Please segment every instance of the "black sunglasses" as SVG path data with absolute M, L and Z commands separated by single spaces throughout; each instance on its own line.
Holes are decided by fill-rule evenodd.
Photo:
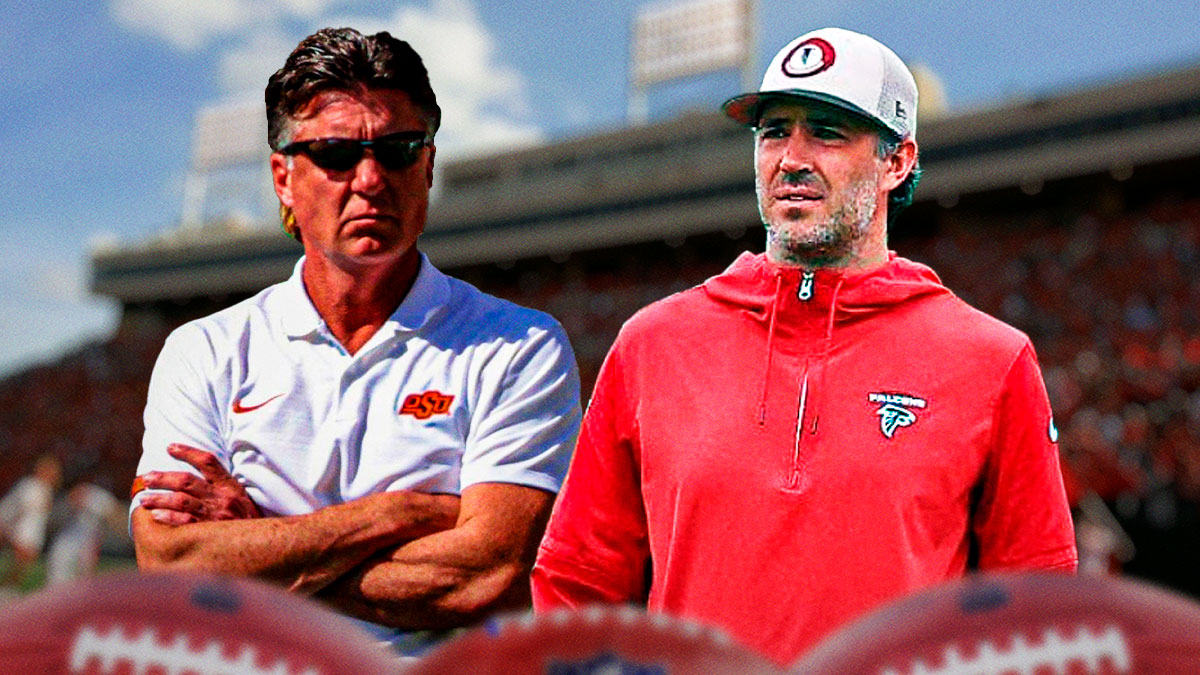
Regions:
M 354 168 L 362 158 L 365 150 L 370 147 L 378 164 L 389 170 L 398 170 L 412 165 L 417 159 L 421 149 L 432 144 L 432 136 L 421 132 L 408 131 L 391 134 L 367 140 L 340 138 L 327 138 L 293 142 L 279 149 L 280 153 L 286 155 L 305 154 L 317 167 L 332 171 L 346 171 Z

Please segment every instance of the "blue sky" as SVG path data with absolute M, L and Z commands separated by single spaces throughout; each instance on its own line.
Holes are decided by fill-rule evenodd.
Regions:
M 615 128 L 624 124 L 629 25 L 642 1 L 424 0 L 384 3 L 353 0 L 26 0 L 6 9 L 0 25 L 6 64 L 0 71 L 0 341 L 0 375 L 57 356 L 81 342 L 107 335 L 115 325 L 119 307 L 87 293 L 89 250 L 100 242 L 136 243 L 174 226 L 180 217 L 193 122 L 200 106 L 249 96 L 259 101 L 265 80 L 301 37 L 325 25 L 350 25 L 366 30 L 387 29 L 413 43 L 426 59 L 447 119 L 439 141 L 439 160 Z M 979 2 L 811 1 L 758 0 L 759 70 L 791 38 L 816 26 L 837 25 L 871 34 L 893 48 L 906 62 L 925 64 L 940 76 L 952 112 L 1200 63 L 1200 2 L 1040 1 Z M 650 109 L 657 118 L 687 107 L 712 107 L 740 88 L 732 72 L 651 90 Z

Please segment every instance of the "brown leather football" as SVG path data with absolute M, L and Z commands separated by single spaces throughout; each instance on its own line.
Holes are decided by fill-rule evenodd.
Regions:
M 767 675 L 783 672 L 765 659 L 732 642 L 723 632 L 698 624 L 644 611 L 631 607 L 598 606 L 575 610 L 556 610 L 541 614 L 506 615 L 494 618 L 434 649 L 404 675 L 516 675 L 520 674 L 571 675 Z
M 1040 573 L 974 576 L 907 597 L 869 615 L 827 638 L 796 665 L 796 671 L 805 675 L 946 675 L 955 674 L 988 675 L 1150 675 L 1200 673 L 1200 603 L 1172 592 L 1126 578 Z
M 60 674 L 99 675 L 138 674 L 187 675 L 371 675 L 397 672 L 399 662 L 351 622 L 316 603 L 261 582 L 193 574 L 145 574 L 117 572 L 51 587 L 0 607 L 0 672 L 25 675 Z

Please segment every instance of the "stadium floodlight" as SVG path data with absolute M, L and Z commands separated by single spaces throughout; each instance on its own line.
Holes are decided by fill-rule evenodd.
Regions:
M 266 123 L 261 101 L 245 101 L 206 106 L 198 111 L 193 134 L 192 159 L 192 170 L 200 172 L 263 160 L 269 152 L 266 142 Z
M 203 107 L 197 112 L 192 141 L 191 164 L 184 188 L 184 200 L 181 219 L 184 227 L 194 228 L 202 226 L 207 219 L 221 219 L 224 215 L 211 213 L 212 209 L 266 214 L 270 212 L 271 198 L 266 159 L 268 155 L 266 122 L 261 102 L 251 100 L 228 102 Z
M 755 36 L 755 0 L 672 0 L 644 6 L 635 14 L 630 52 L 630 91 L 629 114 L 631 123 L 645 122 L 645 91 L 647 87 L 663 82 L 728 68 L 739 68 L 748 89 L 756 83 L 753 59 Z

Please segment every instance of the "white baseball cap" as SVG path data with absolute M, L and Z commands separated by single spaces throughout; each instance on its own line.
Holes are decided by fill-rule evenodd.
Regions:
M 850 111 L 882 126 L 903 139 L 915 136 L 918 92 L 913 76 L 901 59 L 887 47 L 869 36 L 839 28 L 822 28 L 798 37 L 778 52 L 767 69 L 759 90 L 730 98 L 721 106 L 727 115 L 742 124 L 755 125 L 764 102 L 779 97 L 797 97 L 825 102 Z

